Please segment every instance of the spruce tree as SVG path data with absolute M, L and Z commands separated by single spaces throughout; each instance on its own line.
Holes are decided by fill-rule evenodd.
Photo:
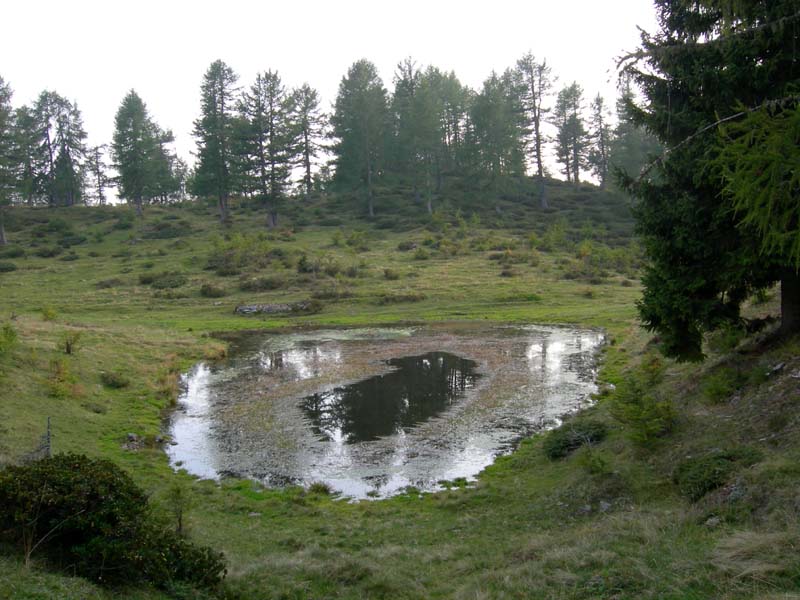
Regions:
M 388 126 L 387 93 L 373 63 L 363 59 L 353 64 L 341 80 L 331 121 L 334 146 L 336 171 L 335 176 L 339 183 L 363 186 L 366 198 L 367 212 L 370 218 L 374 216 L 374 182 L 384 168 L 385 148 Z
M 800 82 L 796 61 L 797 2 L 793 0 L 758 2 L 656 0 L 660 29 L 656 35 L 644 35 L 641 49 L 630 58 L 625 70 L 641 85 L 647 101 L 634 115 L 637 122 L 655 134 L 668 150 L 659 162 L 638 179 L 629 178 L 626 185 L 638 197 L 637 218 L 649 260 L 643 279 L 645 290 L 638 309 L 646 327 L 659 333 L 664 352 L 685 360 L 702 359 L 702 333 L 740 320 L 740 305 L 752 293 L 781 281 L 782 329 L 788 334 L 800 327 L 800 277 L 788 246 L 764 244 L 781 226 L 783 219 L 771 220 L 766 206 L 755 210 L 761 217 L 754 222 L 735 200 L 740 190 L 754 184 L 762 164 L 739 181 L 729 175 L 741 157 L 747 163 L 766 148 L 759 143 L 759 124 L 750 122 L 751 130 L 735 132 L 731 139 L 719 132 L 719 123 L 747 124 L 745 117 L 762 110 L 772 110 L 764 124 L 769 127 L 773 117 L 797 110 L 796 91 Z M 778 190 L 789 178 L 763 179 L 756 187 L 768 193 Z M 798 147 L 795 140 L 782 146 L 789 155 L 773 157 L 768 164 L 777 165 L 796 155 Z M 797 223 L 797 193 L 786 196 L 794 218 Z M 753 142 L 735 147 L 741 134 Z
M 559 91 L 554 111 L 554 123 L 557 127 L 556 144 L 556 155 L 558 162 L 562 164 L 562 172 L 566 177 L 568 181 L 576 184 L 580 183 L 580 172 L 586 165 L 586 156 L 588 148 L 588 139 L 582 114 L 583 91 L 576 81 Z
M 10 86 L 0 75 L 0 245 L 7 244 L 5 229 L 5 208 L 10 205 L 15 190 L 16 180 L 17 163 L 14 148 L 14 113 L 11 105 L 12 91 Z
M 313 186 L 312 168 L 322 148 L 321 141 L 324 135 L 325 118 L 321 111 L 318 92 L 308 84 L 304 84 L 293 92 L 293 113 L 292 118 L 297 142 L 297 154 L 303 174 L 302 185 L 304 191 L 307 196 L 311 194 Z
M 608 122 L 608 114 L 603 97 L 599 93 L 592 102 L 590 108 L 591 112 L 589 122 L 589 134 L 590 146 L 587 157 L 587 163 L 598 180 L 602 189 L 607 187 L 609 176 L 609 169 L 611 137 L 611 128 Z

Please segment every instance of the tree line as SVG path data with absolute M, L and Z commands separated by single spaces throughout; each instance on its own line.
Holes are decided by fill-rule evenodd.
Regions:
M 422 68 L 409 58 L 397 65 L 390 94 L 370 60 L 357 60 L 342 78 L 330 115 L 321 110 L 319 93 L 307 84 L 288 90 L 275 70 L 263 71 L 250 86 L 240 86 L 237 73 L 220 59 L 210 64 L 200 86 L 200 117 L 194 122 L 195 164 L 191 169 L 173 150 L 174 135 L 154 122 L 145 103 L 133 89 L 123 99 L 116 114 L 111 144 L 88 147 L 82 116 L 77 104 L 52 91 L 43 91 L 31 105 L 12 109 L 10 85 L 0 78 L 0 205 L 17 204 L 60 206 L 107 203 L 111 186 L 140 213 L 144 204 L 184 200 L 188 195 L 217 198 L 221 220 L 227 219 L 230 196 L 254 198 L 266 207 L 268 225 L 276 225 L 281 205 L 296 194 L 308 195 L 327 186 L 358 191 L 368 215 L 374 215 L 375 182 L 386 180 L 411 187 L 413 198 L 430 212 L 447 176 L 461 176 L 491 183 L 532 173 L 539 182 L 540 206 L 547 207 L 544 179 L 548 176 L 545 153 L 550 146 L 566 179 L 577 184 L 590 171 L 604 187 L 609 183 L 612 165 L 637 169 L 654 142 L 634 124 L 625 108 L 633 94 L 629 85 L 623 87 L 618 105 L 618 125 L 612 129 L 606 101 L 598 94 L 587 109 L 582 87 L 574 82 L 558 90 L 550 65 L 528 53 L 501 74 L 492 72 L 479 90 L 472 90 L 451 73 L 432 66 Z M 550 124 L 558 132 L 552 138 L 544 132 Z

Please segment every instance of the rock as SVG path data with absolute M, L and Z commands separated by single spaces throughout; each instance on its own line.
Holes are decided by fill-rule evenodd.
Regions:
M 600 501 L 599 504 L 599 509 L 601 513 L 603 513 L 607 512 L 612 508 L 612 504 L 608 502 L 604 501 Z
M 133 433 L 127 433 L 126 437 L 128 442 L 137 442 L 139 441 L 139 437 L 137 434 Z
M 291 303 L 258 304 L 248 305 L 241 305 L 236 307 L 234 312 L 241 315 L 262 314 L 280 314 L 300 312 L 306 312 L 312 310 L 315 305 L 311 300 Z
M 704 524 L 705 526 L 710 528 L 714 528 L 718 527 L 721 523 L 722 522 L 720 517 L 716 516 L 711 516 Z
M 781 372 L 785 367 L 785 363 L 778 363 L 770 369 L 769 375 L 775 375 Z
M 250 512 L 249 514 L 248 512 L 248 517 L 255 518 L 260 517 L 262 513 L 258 512 Z
M 800 379 L 800 369 L 797 369 L 790 374 L 790 377 L 796 379 Z
M 173 440 L 172 440 L 168 443 L 172 446 L 174 446 L 178 445 L 178 442 L 177 442 Z
M 578 511 L 579 514 L 590 514 L 592 511 L 592 506 L 587 504 L 579 508 Z

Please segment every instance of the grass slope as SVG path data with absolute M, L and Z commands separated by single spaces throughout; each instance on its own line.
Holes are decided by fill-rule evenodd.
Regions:
M 252 234 L 226 243 L 210 209 L 204 206 L 148 209 L 144 222 L 129 224 L 124 209 L 14 210 L 11 239 L 26 255 L 7 259 L 18 269 L 0 275 L 0 317 L 17 329 L 19 341 L 0 361 L 0 461 L 11 462 L 36 445 L 47 416 L 52 417 L 55 451 L 80 451 L 113 459 L 129 470 L 168 519 L 167 490 L 176 483 L 191 491 L 190 538 L 226 551 L 230 573 L 223 593 L 233 598 L 791 598 L 800 585 L 797 485 L 800 459 L 797 342 L 767 345 L 757 339 L 719 340 L 705 365 L 668 365 L 655 392 L 677 409 L 678 419 L 672 430 L 647 448 L 631 443 L 628 430 L 608 415 L 615 393 L 607 393 L 583 416 L 608 423 L 611 432 L 603 442 L 554 462 L 544 456 L 540 437 L 524 441 L 518 451 L 487 468 L 476 486 L 423 495 L 412 492 L 389 500 L 349 504 L 306 489 L 265 490 L 250 481 L 226 480 L 219 484 L 173 473 L 154 441 L 176 393 L 177 374 L 197 359 L 222 355 L 225 344 L 207 334 L 228 330 L 484 319 L 496 321 L 575 323 L 606 327 L 613 341 L 604 351 L 602 379 L 624 385 L 630 370 L 653 361 L 650 342 L 634 323 L 638 250 L 628 244 L 631 227 L 618 199 L 586 188 L 578 198 L 569 188 L 554 188 L 551 198 L 573 217 L 561 229 L 557 212 L 545 213 L 502 200 L 482 213 L 480 223 L 460 223 L 453 211 L 443 218 L 408 216 L 367 225 L 336 209 L 336 199 L 290 214 L 292 228 L 257 238 L 263 214 L 248 206 L 237 208 L 229 234 Z M 145 590 L 102 590 L 87 582 L 24 568 L 13 558 L 3 558 L 0 596 L 27 598 L 161 598 L 161 593 Z M 723 481 L 692 502 L 672 478 L 678 463 L 744 448 L 758 456 L 753 462 L 730 464 Z M 232 313 L 238 303 L 302 301 L 316 295 L 322 310 L 314 314 L 247 318 Z M 220 248 L 252 253 L 236 276 L 221 276 L 204 267 Z M 162 272 L 183 274 L 186 283 L 160 291 L 141 281 Z M 242 292 L 240 279 L 277 279 L 278 289 Z M 62 243 L 87 238 L 56 257 L 43 258 L 35 253 Z M 128 431 L 144 437 L 146 446 L 135 451 L 123 448 Z M 203 283 L 224 289 L 226 295 L 210 299 L 199 294 Z M 80 332 L 77 353 L 65 354 L 64 341 Z M 298 273 L 297 265 L 303 253 L 318 272 Z M 490 222 L 494 215 L 518 214 L 507 222 Z M 398 250 L 411 241 L 417 248 Z

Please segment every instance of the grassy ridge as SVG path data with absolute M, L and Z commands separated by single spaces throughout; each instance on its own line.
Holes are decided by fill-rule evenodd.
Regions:
M 399 218 L 389 227 L 359 222 L 344 214 L 340 225 L 318 225 L 335 217 L 316 206 L 294 217 L 294 229 L 258 238 L 260 213 L 241 206 L 230 230 L 274 255 L 260 267 L 249 262 L 236 275 L 222 276 L 206 268 L 216 249 L 229 248 L 210 209 L 152 209 L 128 230 L 123 210 L 16 211 L 10 237 L 27 255 L 9 259 L 18 270 L 1 274 L 0 319 L 13 315 L 20 341 L 0 361 L 0 460 L 11 461 L 36 444 L 46 416 L 52 416 L 55 448 L 105 456 L 125 466 L 168 516 L 167 489 L 178 481 L 195 499 L 188 518 L 191 539 L 226 551 L 231 569 L 225 592 L 233 597 L 464 598 L 788 598 L 799 583 L 797 508 L 791 501 L 798 477 L 797 393 L 791 373 L 799 366 L 792 342 L 764 349 L 745 339 L 734 361 L 740 375 L 735 388 L 725 388 L 729 347 L 720 350 L 703 366 L 668 365 L 658 390 L 678 411 L 674 430 L 648 449 L 632 444 L 625 428 L 610 417 L 606 398 L 585 415 L 609 424 L 609 436 L 600 444 L 553 462 L 543 454 L 540 439 L 525 440 L 518 451 L 485 470 L 476 487 L 420 496 L 412 493 L 385 501 L 348 504 L 305 489 L 265 490 L 250 481 L 230 480 L 217 484 L 174 473 L 153 441 L 176 391 L 176 374 L 198 359 L 220 355 L 225 345 L 206 334 L 237 329 L 388 324 L 406 322 L 486 319 L 501 322 L 557 322 L 606 327 L 615 343 L 604 351 L 602 378 L 623 384 L 628 370 L 651 359 L 648 339 L 634 324 L 635 272 L 605 255 L 600 266 L 592 257 L 621 247 L 635 266 L 637 250 L 626 245 L 630 220 L 613 216 L 619 201 L 586 192 L 595 205 L 563 196 L 563 205 L 576 213 L 596 213 L 594 220 L 573 219 L 558 238 L 557 216 L 527 209 L 507 223 L 489 223 L 496 211 L 482 213 L 481 222 L 460 226 L 454 213 L 429 228 L 411 218 Z M 730 474 L 723 486 L 691 503 L 673 480 L 674 466 L 689 457 L 751 445 L 761 454 L 757 462 Z M 0 595 L 15 597 L 104 598 L 109 594 L 87 583 L 24 569 L 12 559 L 3 559 Z M 321 296 L 321 312 L 307 315 L 244 317 L 232 314 L 236 304 L 304 300 Z M 37 256 L 38 249 L 55 247 L 67 234 L 87 237 L 73 248 L 76 260 Z M 179 272 L 187 282 L 161 291 L 148 284 L 148 275 Z M 279 278 L 278 290 L 242 291 L 240 279 Z M 134 451 L 123 448 L 128 431 L 144 437 L 145 446 Z M 108 597 L 159 598 L 158 592 L 132 589 Z M 64 354 L 64 336 L 80 332 L 78 351 Z M 211 299 L 200 294 L 203 283 L 223 289 L 226 295 Z M 114 389 L 105 372 L 127 378 L 128 384 Z M 304 253 L 318 272 L 297 272 Z M 513 215 L 522 209 L 509 201 L 500 213 Z M 768 378 L 763 374 L 781 361 L 785 368 Z

